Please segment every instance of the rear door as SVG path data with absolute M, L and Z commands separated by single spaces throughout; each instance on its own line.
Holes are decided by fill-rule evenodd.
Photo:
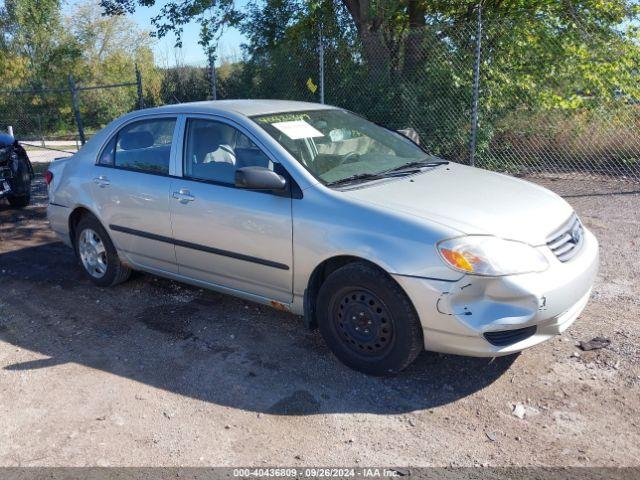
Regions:
M 175 133 L 178 127 L 178 117 L 174 116 L 145 118 L 128 123 L 119 130 L 101 152 L 95 170 L 92 188 L 99 214 L 117 247 L 133 265 L 148 269 L 178 273 L 172 238 L 169 205 L 171 183 L 170 174 L 172 157 L 176 154 Z
M 281 166 L 253 140 L 249 131 L 222 118 L 192 117 L 186 119 L 182 152 L 182 178 L 174 178 L 172 182 L 170 206 L 177 260 L 182 275 L 234 290 L 285 303 L 292 302 L 292 219 L 290 195 L 245 190 L 234 186 L 235 169 L 245 166 L 260 166 L 278 170 Z

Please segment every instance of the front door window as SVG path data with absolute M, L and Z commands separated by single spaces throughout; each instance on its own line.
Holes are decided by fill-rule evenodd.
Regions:
M 209 181 L 216 183 L 234 185 L 235 171 L 239 168 L 250 166 L 260 166 L 273 170 L 274 166 L 270 159 L 245 135 L 233 127 L 224 123 L 209 120 L 195 119 L 189 119 L 187 125 L 184 159 L 184 177 L 193 179 Z

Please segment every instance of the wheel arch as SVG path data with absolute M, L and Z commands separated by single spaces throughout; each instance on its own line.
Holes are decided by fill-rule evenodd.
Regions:
M 304 312 L 304 323 L 307 328 L 312 329 L 317 328 L 316 309 L 316 305 L 317 297 L 321 287 L 325 280 L 331 273 L 348 264 L 353 263 L 366 263 L 382 273 L 397 284 L 397 283 L 385 268 L 374 262 L 368 259 L 353 255 L 345 254 L 330 257 L 324 260 L 315 267 L 310 276 L 304 292 L 303 308 Z M 398 285 L 409 299 L 410 302 L 413 303 L 408 295 L 400 285 Z
M 99 221 L 100 221 L 96 214 L 90 209 L 84 205 L 77 205 L 72 211 L 68 218 L 68 222 L 69 236 L 71 244 L 75 249 L 75 245 L 76 229 L 78 224 L 81 218 L 86 215 L 90 215 L 94 217 Z

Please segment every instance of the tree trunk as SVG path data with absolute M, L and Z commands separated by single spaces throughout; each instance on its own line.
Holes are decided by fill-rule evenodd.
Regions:
M 426 20 L 425 17 L 426 13 L 423 4 L 417 0 L 409 0 L 408 6 L 409 28 L 408 34 L 404 40 L 404 58 L 403 73 L 410 76 L 424 61 L 426 57 L 426 49 L 424 44 Z
M 341 0 L 349 12 L 354 22 L 361 42 L 364 59 L 369 69 L 370 76 L 374 79 L 379 79 L 386 78 L 388 73 L 390 62 L 390 54 L 389 49 L 385 43 L 383 37 L 383 32 L 381 31 L 382 19 L 372 15 L 370 0 Z
M 368 32 L 361 35 L 361 39 L 365 61 L 368 66 L 370 75 L 372 79 L 381 80 L 388 78 L 390 73 L 391 65 L 391 61 L 389 48 L 385 43 L 381 32 L 374 33 Z

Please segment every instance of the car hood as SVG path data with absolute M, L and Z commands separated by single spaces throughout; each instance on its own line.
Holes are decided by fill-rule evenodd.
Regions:
M 439 223 L 467 234 L 491 234 L 507 239 L 518 240 L 534 245 L 545 245 L 547 237 L 561 226 L 573 213 L 572 207 L 558 195 L 542 187 L 526 181 L 489 171 L 453 163 L 432 168 L 419 174 L 365 185 L 344 191 L 350 198 Z

